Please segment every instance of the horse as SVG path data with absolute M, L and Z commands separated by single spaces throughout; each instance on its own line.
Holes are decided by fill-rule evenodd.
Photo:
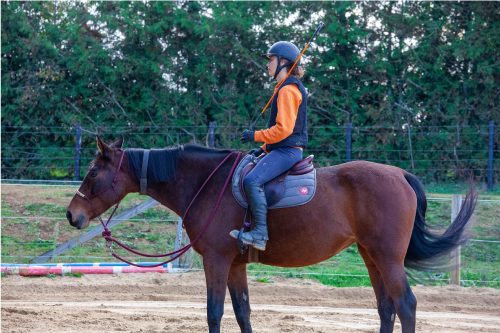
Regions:
M 417 300 L 411 290 L 405 268 L 428 271 L 459 245 L 465 243 L 467 226 L 477 201 L 477 192 L 472 184 L 459 214 L 444 234 L 434 234 L 425 221 L 427 202 L 423 187 L 417 177 L 399 168 L 365 161 L 354 161 L 317 169 L 317 189 L 312 201 L 300 206 L 269 210 L 268 215 L 269 239 L 266 250 L 260 252 L 259 263 L 283 267 L 302 267 L 325 261 L 355 243 L 366 265 L 375 294 L 380 321 L 380 332 L 392 332 L 397 314 L 404 333 L 415 332 Z M 204 227 L 205 220 L 213 209 L 216 199 L 221 195 L 220 204 L 210 225 L 193 246 L 194 250 L 202 256 L 207 290 L 207 320 L 210 333 L 220 332 L 226 289 L 228 287 L 237 321 L 242 333 L 252 332 L 250 317 L 251 311 L 246 268 L 249 261 L 248 255 L 239 253 L 236 242 L 229 234 L 232 229 L 241 229 L 246 211 L 235 200 L 230 190 L 220 192 L 238 158 L 233 153 L 213 176 L 193 203 L 183 222 L 189 238 L 194 239 Z M 123 135 L 114 143 L 108 146 L 97 136 L 98 150 L 78 191 L 92 198 L 87 201 L 80 195 L 74 195 L 67 209 L 67 218 L 71 226 L 81 229 L 88 227 L 91 221 L 124 198 L 127 194 L 139 192 L 142 160 L 145 149 L 123 149 Z M 147 194 L 180 216 L 184 215 L 197 191 L 211 173 L 233 151 L 188 144 L 169 148 L 150 150 L 149 158 Z M 109 190 L 112 179 L 114 191 Z

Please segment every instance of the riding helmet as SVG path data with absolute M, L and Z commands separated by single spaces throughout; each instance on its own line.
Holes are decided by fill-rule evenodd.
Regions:
M 278 66 L 275 73 L 274 78 L 276 78 L 280 71 L 285 67 L 291 67 L 300 56 L 300 50 L 292 43 L 284 41 L 280 41 L 271 46 L 270 50 L 265 54 L 260 55 L 266 59 L 270 59 L 270 56 L 275 55 L 278 59 Z M 290 61 L 284 65 L 280 65 L 281 59 L 286 59 Z M 300 59 L 297 64 L 298 66 L 300 63 Z

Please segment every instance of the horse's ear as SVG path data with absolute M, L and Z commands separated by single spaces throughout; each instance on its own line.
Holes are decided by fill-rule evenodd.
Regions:
M 124 139 L 123 135 L 120 135 L 120 137 L 113 145 L 114 147 L 118 149 L 122 149 L 123 144 L 124 140 Z
M 112 157 L 112 155 L 111 148 L 102 141 L 99 137 L 100 136 L 96 136 L 97 142 L 97 146 L 99 150 L 104 158 L 111 159 Z

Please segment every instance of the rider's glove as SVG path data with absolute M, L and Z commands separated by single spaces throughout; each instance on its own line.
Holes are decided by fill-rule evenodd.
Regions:
M 248 152 L 248 155 L 252 155 L 256 157 L 260 156 L 265 151 L 260 147 L 258 148 L 253 149 Z
M 254 131 L 246 130 L 242 133 L 242 135 L 240 139 L 241 143 L 246 143 L 255 141 L 254 140 Z

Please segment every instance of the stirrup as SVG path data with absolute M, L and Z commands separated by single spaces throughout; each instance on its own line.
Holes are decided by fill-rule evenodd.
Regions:
M 238 233 L 237 229 L 230 232 L 230 236 L 237 240 L 237 245 L 239 250 L 242 254 L 247 250 L 248 246 L 251 246 L 260 251 L 265 251 L 265 249 L 267 242 L 268 238 L 266 237 L 267 238 L 261 240 L 253 239 L 253 237 L 252 236 L 252 241 L 248 241 L 248 239 L 246 243 L 243 239 L 244 234 L 243 232 L 244 228 L 242 228 Z
M 241 228 L 241 229 L 238 235 L 237 242 L 238 249 L 241 254 L 244 254 L 248 249 L 248 244 L 247 244 L 243 242 L 242 237 L 244 232 L 244 228 Z

